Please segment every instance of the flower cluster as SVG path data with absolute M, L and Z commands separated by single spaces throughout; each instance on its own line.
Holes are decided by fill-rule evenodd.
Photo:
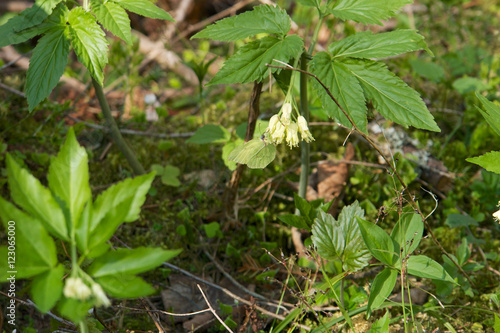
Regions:
M 494 219 L 498 222 L 500 223 L 500 210 L 499 210 L 494 213 L 493 214 Z M 500 202 L 499 200 L 498 207 L 500 207 Z
M 302 140 L 309 142 L 313 141 L 314 139 L 308 127 L 307 122 L 303 116 L 299 116 L 296 122 L 292 120 L 292 107 L 291 103 L 284 103 L 282 108 L 278 114 L 271 117 L 268 128 L 265 130 L 271 142 L 276 145 L 281 143 L 285 140 L 288 145 L 292 148 L 298 146 L 300 140 L 299 139 L 298 134 L 300 133 Z
M 96 283 L 92 284 L 91 288 L 88 287 L 80 277 L 69 277 L 66 281 L 63 291 L 65 297 L 77 299 L 83 301 L 87 300 L 89 297 L 93 296 L 96 302 L 96 306 L 103 306 L 107 307 L 111 304 L 100 285 Z

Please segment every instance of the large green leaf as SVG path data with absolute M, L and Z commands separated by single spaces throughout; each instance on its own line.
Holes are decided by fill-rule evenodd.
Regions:
M 17 271 L 16 276 L 17 279 L 33 277 L 50 269 L 57 265 L 57 257 L 55 244 L 53 240 L 38 220 L 26 214 L 7 201 L 0 197 L 0 217 L 6 230 L 12 230 L 13 225 L 15 228 L 15 261 L 12 266 L 2 265 L 2 270 L 0 270 L 0 281 L 5 281 L 8 276 L 8 272 L 5 268 L 9 267 L 9 271 Z M 0 258 L 0 260 L 7 260 L 7 256 Z M 14 224 L 8 223 L 14 220 Z
M 432 259 L 426 256 L 422 255 L 414 255 L 409 258 L 407 262 L 407 273 L 414 276 L 438 280 L 447 281 L 456 284 L 456 283 L 442 266 L 438 263 Z
M 344 207 L 340 214 L 337 221 L 329 214 L 319 210 L 319 214 L 312 227 L 312 233 L 311 240 L 316 247 L 318 253 L 323 259 L 332 260 L 341 259 L 344 271 L 356 271 L 366 266 L 371 257 L 360 232 L 356 217 L 364 218 L 364 211 L 359 206 L 357 201 L 351 205 Z
M 375 224 L 358 217 L 357 220 L 364 240 L 369 250 L 373 256 L 383 263 L 389 266 L 394 266 L 398 262 L 400 249 L 397 243 L 381 228 Z
M 0 26 L 0 35 L 3 38 L 0 38 L 0 48 L 9 45 L 13 45 L 21 43 L 26 41 L 34 37 L 43 33 L 47 29 L 30 28 L 20 31 L 15 30 L 22 25 L 23 19 L 20 13 L 18 16 L 13 17 L 8 21 L 4 25 Z
M 152 286 L 146 282 L 141 278 L 133 275 L 121 274 L 114 274 L 101 277 L 96 279 L 96 282 L 100 284 L 106 293 L 113 297 L 122 298 L 136 298 L 146 296 L 153 294 L 156 290 Z
M 148 271 L 156 267 L 178 255 L 183 250 L 163 250 L 159 248 L 152 248 L 141 247 L 134 249 L 119 249 L 115 251 L 111 251 L 95 259 L 89 268 L 87 272 L 94 277 L 100 277 L 118 274 L 136 274 Z
M 367 109 L 364 96 L 363 91 L 358 81 L 345 65 L 339 62 L 333 61 L 329 54 L 325 52 L 319 52 L 313 58 L 311 65 L 311 72 L 317 76 L 328 88 L 332 94 L 354 122 L 359 129 L 366 133 L 367 121 Z M 341 110 L 326 92 L 324 88 L 315 80 L 313 85 L 322 103 L 324 109 L 330 117 L 334 118 L 344 126 L 351 128 L 352 124 Z
M 124 40 L 127 44 L 132 45 L 131 29 L 130 22 L 128 15 L 124 9 L 117 4 L 113 2 L 109 1 L 105 1 L 104 3 L 100 0 L 92 0 L 92 11 L 95 15 L 97 19 L 103 26 L 103 27 L 111 32 L 116 36 Z
M 370 316 L 371 312 L 377 309 L 386 301 L 388 297 L 392 292 L 397 281 L 398 271 L 387 267 L 385 267 L 383 271 L 378 274 L 375 278 L 370 288 L 370 293 L 367 308 L 368 316 Z
M 291 28 L 291 24 L 290 19 L 285 10 L 281 10 L 280 8 L 268 5 L 255 6 L 252 11 L 248 11 L 238 15 L 221 20 L 207 27 L 193 36 L 192 38 L 208 38 L 213 40 L 232 41 L 243 39 L 261 33 L 265 33 L 274 34 L 278 36 L 283 36 L 287 34 Z
M 413 252 L 418 246 L 422 237 L 424 224 L 420 215 L 416 213 L 404 213 L 400 218 L 393 229 L 391 234 L 391 238 L 398 243 L 403 250 L 403 256 L 413 253 Z
M 482 167 L 488 171 L 500 174 L 500 152 L 496 151 L 492 151 L 477 157 L 475 157 L 467 158 L 466 161 L 476 164 Z
M 49 187 L 54 195 L 65 202 L 69 210 L 72 224 L 74 227 L 79 220 L 82 211 L 87 201 L 92 198 L 89 183 L 88 160 L 86 150 L 78 144 L 73 128 L 70 128 L 67 134 L 65 142 L 56 158 L 52 160 L 47 177 Z
M 350 60 L 345 62 L 351 72 L 359 81 L 364 91 L 367 98 L 372 100 L 375 108 L 380 113 L 386 118 L 404 126 L 412 126 L 417 128 L 440 132 L 440 130 L 431 114 L 417 92 L 411 88 L 403 81 L 388 70 L 384 64 L 368 60 Z
M 330 13 L 343 20 L 350 20 L 361 23 L 368 24 L 375 24 L 382 25 L 381 20 L 385 20 L 393 16 L 398 9 L 412 2 L 411 0 L 338 0 L 329 10 Z M 333 1 L 330 0 L 329 3 Z
M 65 217 L 61 208 L 49 190 L 42 185 L 39 180 L 32 175 L 25 169 L 21 168 L 8 153 L 6 158 L 7 164 L 7 169 L 8 181 L 11 192 L 11 196 L 14 202 L 28 213 L 39 220 L 51 234 L 56 236 L 64 240 L 69 240 L 68 231 Z
M 156 19 L 162 19 L 170 21 L 175 21 L 170 14 L 166 12 L 162 9 L 158 7 L 148 0 L 111 0 L 116 3 L 122 7 L 130 11 L 140 15 Z
M 33 281 L 31 288 L 31 293 L 34 302 L 42 313 L 48 312 L 56 303 L 62 295 L 63 285 L 62 279 L 64 274 L 64 266 L 60 264 L 58 266 L 36 277 Z
M 119 225 L 124 222 L 132 222 L 138 219 L 141 207 L 145 200 L 148 191 L 156 173 L 153 172 L 133 179 L 127 179 L 110 187 L 104 192 L 98 196 L 94 204 L 90 226 L 91 235 L 89 241 L 89 249 L 107 241 L 113 234 Z
M 198 129 L 186 142 L 191 143 L 200 144 L 219 143 L 223 143 L 229 140 L 231 136 L 227 129 L 220 125 L 208 124 Z
M 488 123 L 495 131 L 500 136 L 500 106 L 488 100 L 478 92 L 476 92 L 476 96 L 481 104 L 482 108 L 475 106 L 481 113 Z
M 302 50 L 303 46 L 303 41 L 298 35 L 287 35 L 284 39 L 268 36 L 249 43 L 239 49 L 237 53 L 227 60 L 225 62 L 223 66 L 216 75 L 207 85 L 230 83 L 246 83 L 256 81 L 261 81 L 268 76 L 270 69 L 272 73 L 281 71 L 279 69 L 266 67 L 266 64 L 278 64 L 272 59 L 287 63 L 290 58 L 297 57 Z
M 423 37 L 414 30 L 398 30 L 390 32 L 374 34 L 370 31 L 359 32 L 346 38 L 340 40 L 331 44 L 328 49 L 334 59 L 340 57 L 364 58 L 365 59 L 390 57 L 398 55 L 403 53 L 425 49 L 428 49 Z
M 108 48 L 108 44 L 105 38 L 105 34 L 97 23 L 95 18 L 90 12 L 86 12 L 82 7 L 76 7 L 70 11 L 68 18 L 71 43 L 80 62 L 86 67 L 97 82 L 102 86 L 103 84 L 103 70 L 108 60 L 107 56 Z
M 69 35 L 69 31 L 68 27 L 63 26 L 51 29 L 41 38 L 33 51 L 33 55 L 30 61 L 30 65 L 27 74 L 26 93 L 30 111 L 50 94 L 53 89 L 57 84 L 64 71 L 68 58 L 70 48 Z
M 34 5 L 20 13 L 22 20 L 19 24 L 19 27 L 15 30 L 20 31 L 38 25 L 50 15 L 54 9 L 62 0 L 36 0 Z

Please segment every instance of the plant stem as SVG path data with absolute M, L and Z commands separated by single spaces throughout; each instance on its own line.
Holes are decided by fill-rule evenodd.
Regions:
M 310 164 L 309 166 L 310 144 L 302 139 L 301 144 L 301 169 L 300 174 L 298 195 L 302 198 L 306 198 Z M 300 73 L 300 102 L 301 114 L 308 123 L 309 121 L 309 114 L 307 94 L 307 75 L 303 73 Z M 307 70 L 307 54 L 304 52 L 301 57 L 300 65 L 302 70 Z
M 110 109 L 109 105 L 104 95 L 103 89 L 99 83 L 92 77 L 92 82 L 104 117 L 110 130 L 113 140 L 125 157 L 132 168 L 134 174 L 139 175 L 145 174 L 146 172 L 134 153 L 127 144 L 122 136 L 117 124 L 112 115 Z

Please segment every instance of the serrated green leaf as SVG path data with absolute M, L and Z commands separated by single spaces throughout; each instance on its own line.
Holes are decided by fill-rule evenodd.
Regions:
M 420 215 L 416 213 L 404 213 L 396 224 L 391 233 L 391 238 L 398 243 L 403 250 L 402 255 L 406 257 L 407 255 L 412 253 L 418 246 L 422 237 L 424 224 Z
M 303 229 L 310 230 L 310 226 L 305 221 L 304 217 L 292 214 L 288 214 L 284 215 L 278 216 L 278 219 L 283 222 L 293 227 L 295 227 L 299 229 Z
M 152 18 L 157 19 L 162 19 L 170 21 L 175 21 L 169 13 L 158 7 L 148 0 L 111 0 L 127 10 L 143 16 Z
M 48 97 L 53 89 L 57 84 L 64 71 L 68 58 L 70 48 L 69 33 L 68 27 L 60 27 L 51 29 L 41 38 L 33 51 L 33 55 L 30 61 L 30 65 L 27 74 L 26 93 L 29 106 L 29 111 L 32 111 L 38 103 Z
M 496 333 L 500 333 L 500 317 L 496 314 L 493 316 L 495 317 L 494 324 L 494 332 Z
M 228 160 L 236 162 L 242 164 L 246 164 L 249 168 L 254 169 L 262 169 L 264 168 L 275 159 L 276 149 L 273 144 L 268 144 L 259 138 L 260 139 L 253 139 L 235 148 L 228 156 Z
M 22 20 L 19 24 L 20 26 L 16 29 L 19 31 L 38 25 L 50 15 L 54 9 L 62 0 L 36 0 L 34 5 L 20 13 Z
M 367 333 L 384 333 L 389 332 L 389 325 L 390 321 L 389 316 L 389 311 L 386 311 L 383 317 L 375 321 L 372 325 L 370 329 Z
M 178 255 L 183 250 L 163 250 L 160 248 L 152 248 L 141 247 L 134 249 L 119 249 L 115 251 L 111 251 L 95 259 L 89 267 L 87 272 L 94 277 L 100 277 L 118 274 L 136 274 L 148 271 L 156 267 Z
M 305 219 L 307 224 L 311 226 L 312 226 L 315 216 L 315 212 L 312 205 L 306 199 L 301 197 L 296 193 L 294 193 L 294 202 L 295 206 L 300 213 L 301 216 Z
M 456 284 L 456 283 L 447 272 L 440 264 L 428 257 L 423 255 L 413 255 L 408 258 L 407 265 L 407 273 L 411 275 L 424 278 L 428 278 L 438 280 L 447 281 Z
M 7 164 L 7 169 L 8 181 L 11 192 L 11 196 L 16 204 L 41 222 L 50 233 L 64 240 L 69 240 L 67 224 L 65 217 L 61 208 L 49 190 L 42 185 L 38 179 L 37 179 L 26 170 L 20 167 L 8 153 L 6 158 Z
M 477 91 L 475 94 L 481 104 L 482 108 L 475 106 L 481 113 L 488 123 L 495 131 L 500 136 L 500 106 L 490 101 L 483 96 Z
M 332 260 L 338 259 L 342 262 L 342 266 L 345 271 L 356 271 L 366 266 L 371 257 L 360 232 L 356 217 L 364 218 L 364 211 L 359 206 L 357 201 L 351 205 L 344 207 L 340 214 L 337 221 L 329 214 L 327 214 L 320 210 L 318 216 L 313 222 L 311 239 L 316 248 L 318 253 L 323 259 Z
M 392 292 L 397 281 L 398 271 L 387 267 L 385 267 L 383 271 L 378 274 L 375 278 L 370 288 L 370 292 L 369 297 L 367 308 L 368 316 L 370 316 L 371 312 L 379 308 L 387 299 Z
M 329 11 L 333 15 L 343 20 L 351 20 L 359 23 L 383 25 L 381 20 L 385 20 L 395 15 L 396 11 L 403 6 L 412 2 L 411 0 L 338 0 Z
M 146 282 L 141 278 L 136 276 L 123 274 L 107 275 L 97 279 L 96 278 L 96 282 L 100 284 L 104 291 L 113 297 L 122 298 L 136 298 L 146 296 L 153 294 L 156 290 L 152 286 Z
M 309 6 L 319 8 L 320 6 L 319 0 L 297 0 L 297 2 L 305 6 Z
M 116 36 L 124 40 L 127 44 L 132 45 L 131 29 L 130 22 L 128 15 L 124 9 L 120 6 L 112 1 L 106 1 L 103 3 L 99 0 L 92 0 L 92 11 L 95 15 L 97 19 L 103 26 L 106 29 L 112 33 Z
M 280 72 L 280 69 L 267 67 L 266 64 L 276 64 L 273 59 L 286 63 L 291 57 L 297 57 L 302 50 L 303 46 L 303 41 L 298 35 L 287 35 L 284 39 L 268 36 L 249 43 L 239 49 L 237 53 L 227 60 L 225 62 L 223 66 L 212 80 L 207 85 L 234 83 L 246 83 L 256 81 L 261 81 L 268 76 L 270 69 L 271 73 Z
M 367 122 L 367 109 L 364 96 L 363 91 L 358 81 L 345 65 L 339 62 L 333 61 L 329 54 L 325 52 L 319 52 L 313 58 L 310 71 L 317 76 L 328 88 L 332 94 L 362 132 L 366 132 Z M 349 128 L 353 127 L 351 123 L 342 111 L 330 97 L 322 86 L 315 80 L 313 85 L 322 103 L 324 109 L 330 117 L 334 118 L 343 125 Z
M 71 43 L 80 62 L 86 67 L 97 82 L 102 86 L 103 84 L 103 71 L 108 59 L 107 55 L 108 49 L 108 44 L 105 38 L 105 34 L 97 23 L 95 18 L 90 12 L 86 12 L 82 7 L 76 7 L 69 12 L 68 19 Z
M 148 191 L 156 173 L 153 172 L 133 179 L 127 179 L 109 188 L 97 197 L 94 204 L 90 228 L 91 234 L 89 241 L 89 249 L 107 241 L 113 234 L 118 226 L 124 222 L 132 222 L 138 219 L 141 207 L 145 200 Z
M 52 160 L 47 177 L 49 186 L 54 196 L 65 202 L 70 213 L 71 222 L 72 226 L 76 226 L 86 202 L 92 199 L 89 183 L 88 158 L 85 148 L 81 147 L 78 143 L 73 128 L 70 128 L 67 134 L 65 142 L 61 148 L 56 158 Z
M 482 167 L 488 171 L 500 174 L 500 152 L 494 151 L 492 151 L 477 157 L 475 157 L 467 158 L 466 161 L 476 164 Z
M 208 26 L 204 29 L 193 36 L 192 38 L 208 38 L 213 40 L 228 41 L 233 41 L 242 39 L 256 35 L 260 33 L 265 33 L 274 34 L 278 36 L 284 36 L 290 31 L 291 27 L 290 19 L 286 11 L 274 6 L 266 5 L 255 6 L 252 11 L 247 11 L 241 14 L 218 21 L 214 24 Z
M 218 143 L 222 143 L 227 142 L 230 138 L 231 134 L 227 130 L 227 129 L 220 125 L 208 124 L 198 129 L 186 142 L 188 143 L 201 144 Z
M 0 40 L 0 48 L 9 45 L 13 45 L 21 43 L 26 41 L 32 38 L 45 32 L 47 29 L 28 28 L 20 31 L 16 31 L 17 28 L 20 27 L 23 20 L 20 15 L 13 17 L 8 21 L 4 25 L 0 26 L 0 34 L 2 37 Z
M 48 312 L 56 303 L 62 295 L 63 285 L 62 279 L 64 274 L 64 266 L 60 264 L 58 266 L 36 277 L 33 281 L 31 288 L 31 294 L 34 302 L 42 313 Z
M 375 224 L 358 217 L 357 220 L 364 240 L 369 250 L 373 256 L 383 263 L 389 266 L 394 266 L 398 262 L 400 249 L 397 243 L 381 228 Z
M 7 201 L 0 197 L 0 216 L 6 231 L 9 230 L 9 221 L 14 221 L 15 233 L 15 255 L 16 259 L 15 266 L 16 274 L 16 279 L 28 278 L 42 273 L 57 265 L 57 257 L 55 244 L 53 240 L 38 220 L 26 214 Z M 7 273 L 7 269 L 2 269 L 0 273 L 0 281 L 6 281 Z M 7 255 L 0 259 L 2 262 L 7 259 Z M 2 265 L 3 268 L 9 267 Z
M 358 79 L 364 91 L 367 98 L 371 99 L 377 111 L 386 118 L 406 127 L 411 126 L 422 129 L 439 132 L 440 130 L 419 94 L 413 89 L 409 87 L 406 83 L 389 71 L 384 64 L 367 60 L 352 60 L 344 62 L 354 76 Z
M 370 31 L 359 32 L 346 38 L 340 40 L 331 44 L 328 49 L 331 54 L 333 59 L 341 57 L 363 58 L 364 59 L 381 58 L 395 56 L 404 53 L 425 49 L 429 51 L 423 37 L 414 30 L 408 30 L 404 29 L 390 32 L 374 34 Z

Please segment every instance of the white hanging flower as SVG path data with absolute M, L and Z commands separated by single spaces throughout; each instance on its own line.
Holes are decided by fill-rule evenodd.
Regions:
M 308 126 L 307 122 L 303 116 L 299 116 L 297 120 L 298 124 L 298 128 L 300 133 L 303 140 L 307 142 L 310 142 L 315 140 L 312 135 L 308 127 Z
M 107 307 L 111 305 L 110 301 L 99 284 L 95 283 L 92 286 L 92 293 L 96 300 L 96 306 L 102 306 Z
M 499 210 L 494 213 L 493 214 L 494 219 L 498 222 L 500 223 L 500 210 Z M 498 207 L 500 207 L 500 202 L 499 200 Z
M 289 103 L 284 103 L 282 107 L 281 121 L 283 125 L 287 126 L 290 125 L 291 121 L 292 105 Z
M 291 149 L 294 147 L 298 146 L 299 141 L 298 134 L 298 126 L 295 122 L 291 122 L 289 126 L 287 128 L 286 142 L 288 143 Z
M 271 141 L 275 144 L 281 144 L 283 141 L 285 137 L 285 134 L 286 126 L 285 126 L 280 122 L 279 121 L 276 125 L 275 130 L 272 134 L 271 132 Z
M 276 127 L 280 120 L 279 121 L 279 116 L 275 114 L 270 118 L 268 128 L 267 126 L 266 132 L 270 134 L 274 133 L 276 129 Z
M 86 300 L 92 293 L 89 287 L 84 283 L 82 279 L 78 277 L 74 278 L 75 277 L 71 277 L 66 280 L 65 286 L 63 292 L 66 298 L 72 298 L 80 300 Z

